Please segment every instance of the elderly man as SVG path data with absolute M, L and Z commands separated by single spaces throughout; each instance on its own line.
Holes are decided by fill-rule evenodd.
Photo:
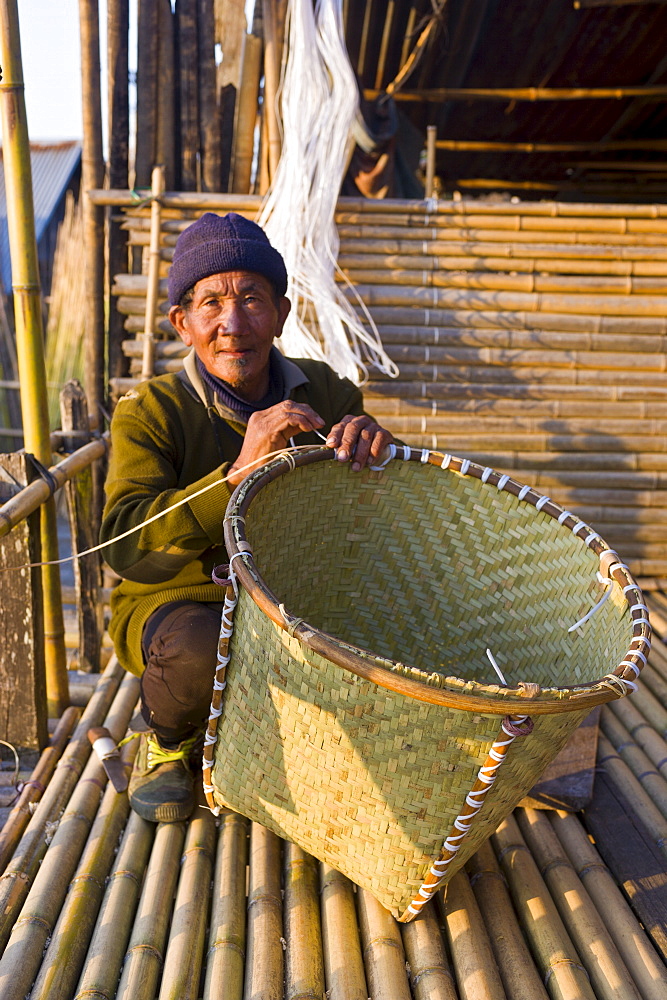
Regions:
M 195 803 L 191 758 L 208 715 L 221 613 L 220 590 L 211 580 L 212 568 L 226 561 L 221 520 L 232 489 L 244 478 L 246 467 L 289 443 L 312 444 L 325 440 L 355 472 L 376 460 L 392 436 L 364 412 L 360 390 L 319 361 L 286 359 L 274 346 L 290 310 L 284 261 L 259 226 L 232 212 L 223 218 L 208 212 L 184 231 L 177 242 L 169 275 L 170 321 L 190 350 L 183 371 L 146 381 L 119 400 L 112 424 L 112 450 L 102 531 L 108 562 L 122 578 L 112 597 L 111 633 L 121 664 L 141 677 L 142 714 L 150 730 L 142 735 L 130 786 L 130 800 L 135 811 L 150 821 L 178 821 L 188 817 Z

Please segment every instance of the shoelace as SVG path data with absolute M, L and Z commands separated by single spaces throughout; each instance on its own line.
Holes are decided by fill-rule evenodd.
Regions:
M 198 739 L 197 734 L 181 743 L 178 749 L 172 750 L 162 747 L 153 733 L 133 732 L 118 744 L 119 748 L 131 740 L 145 734 L 147 741 L 147 765 L 148 769 L 167 763 L 188 759 Z

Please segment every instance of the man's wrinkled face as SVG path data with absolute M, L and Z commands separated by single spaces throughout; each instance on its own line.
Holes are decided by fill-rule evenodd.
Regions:
M 271 282 L 263 276 L 250 271 L 231 271 L 213 275 L 200 280 L 194 287 L 193 296 L 189 303 L 171 307 L 169 318 L 185 344 L 192 347 L 208 372 L 226 382 L 240 397 L 252 402 L 261 399 L 269 390 L 269 356 L 274 338 L 279 337 L 290 309 L 290 301 L 284 297 L 278 297 Z

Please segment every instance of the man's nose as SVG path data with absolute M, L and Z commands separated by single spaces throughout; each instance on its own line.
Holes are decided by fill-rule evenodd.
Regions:
M 243 311 L 240 305 L 234 299 L 223 303 L 219 321 L 219 327 L 222 333 L 229 334 L 236 334 L 245 332 L 245 327 Z

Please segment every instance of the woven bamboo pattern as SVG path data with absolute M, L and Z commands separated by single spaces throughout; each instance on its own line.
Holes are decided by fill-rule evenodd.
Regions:
M 371 891 L 395 916 L 404 916 L 459 814 L 507 714 L 530 714 L 533 733 L 515 740 L 446 876 L 451 877 L 524 795 L 593 705 L 631 691 L 648 652 L 650 631 L 641 593 L 614 551 L 583 522 L 525 485 L 465 460 L 406 448 L 382 470 L 355 474 L 331 460 L 332 451 L 320 448 L 278 459 L 246 479 L 233 496 L 226 515 L 226 542 L 240 586 L 231 641 L 228 614 L 221 641 L 222 655 L 207 742 L 209 758 L 217 729 L 211 801 L 238 811 L 292 841 Z M 506 687 L 496 678 L 485 649 L 490 649 L 506 676 Z M 608 597 L 585 623 L 568 633 L 607 593 Z

